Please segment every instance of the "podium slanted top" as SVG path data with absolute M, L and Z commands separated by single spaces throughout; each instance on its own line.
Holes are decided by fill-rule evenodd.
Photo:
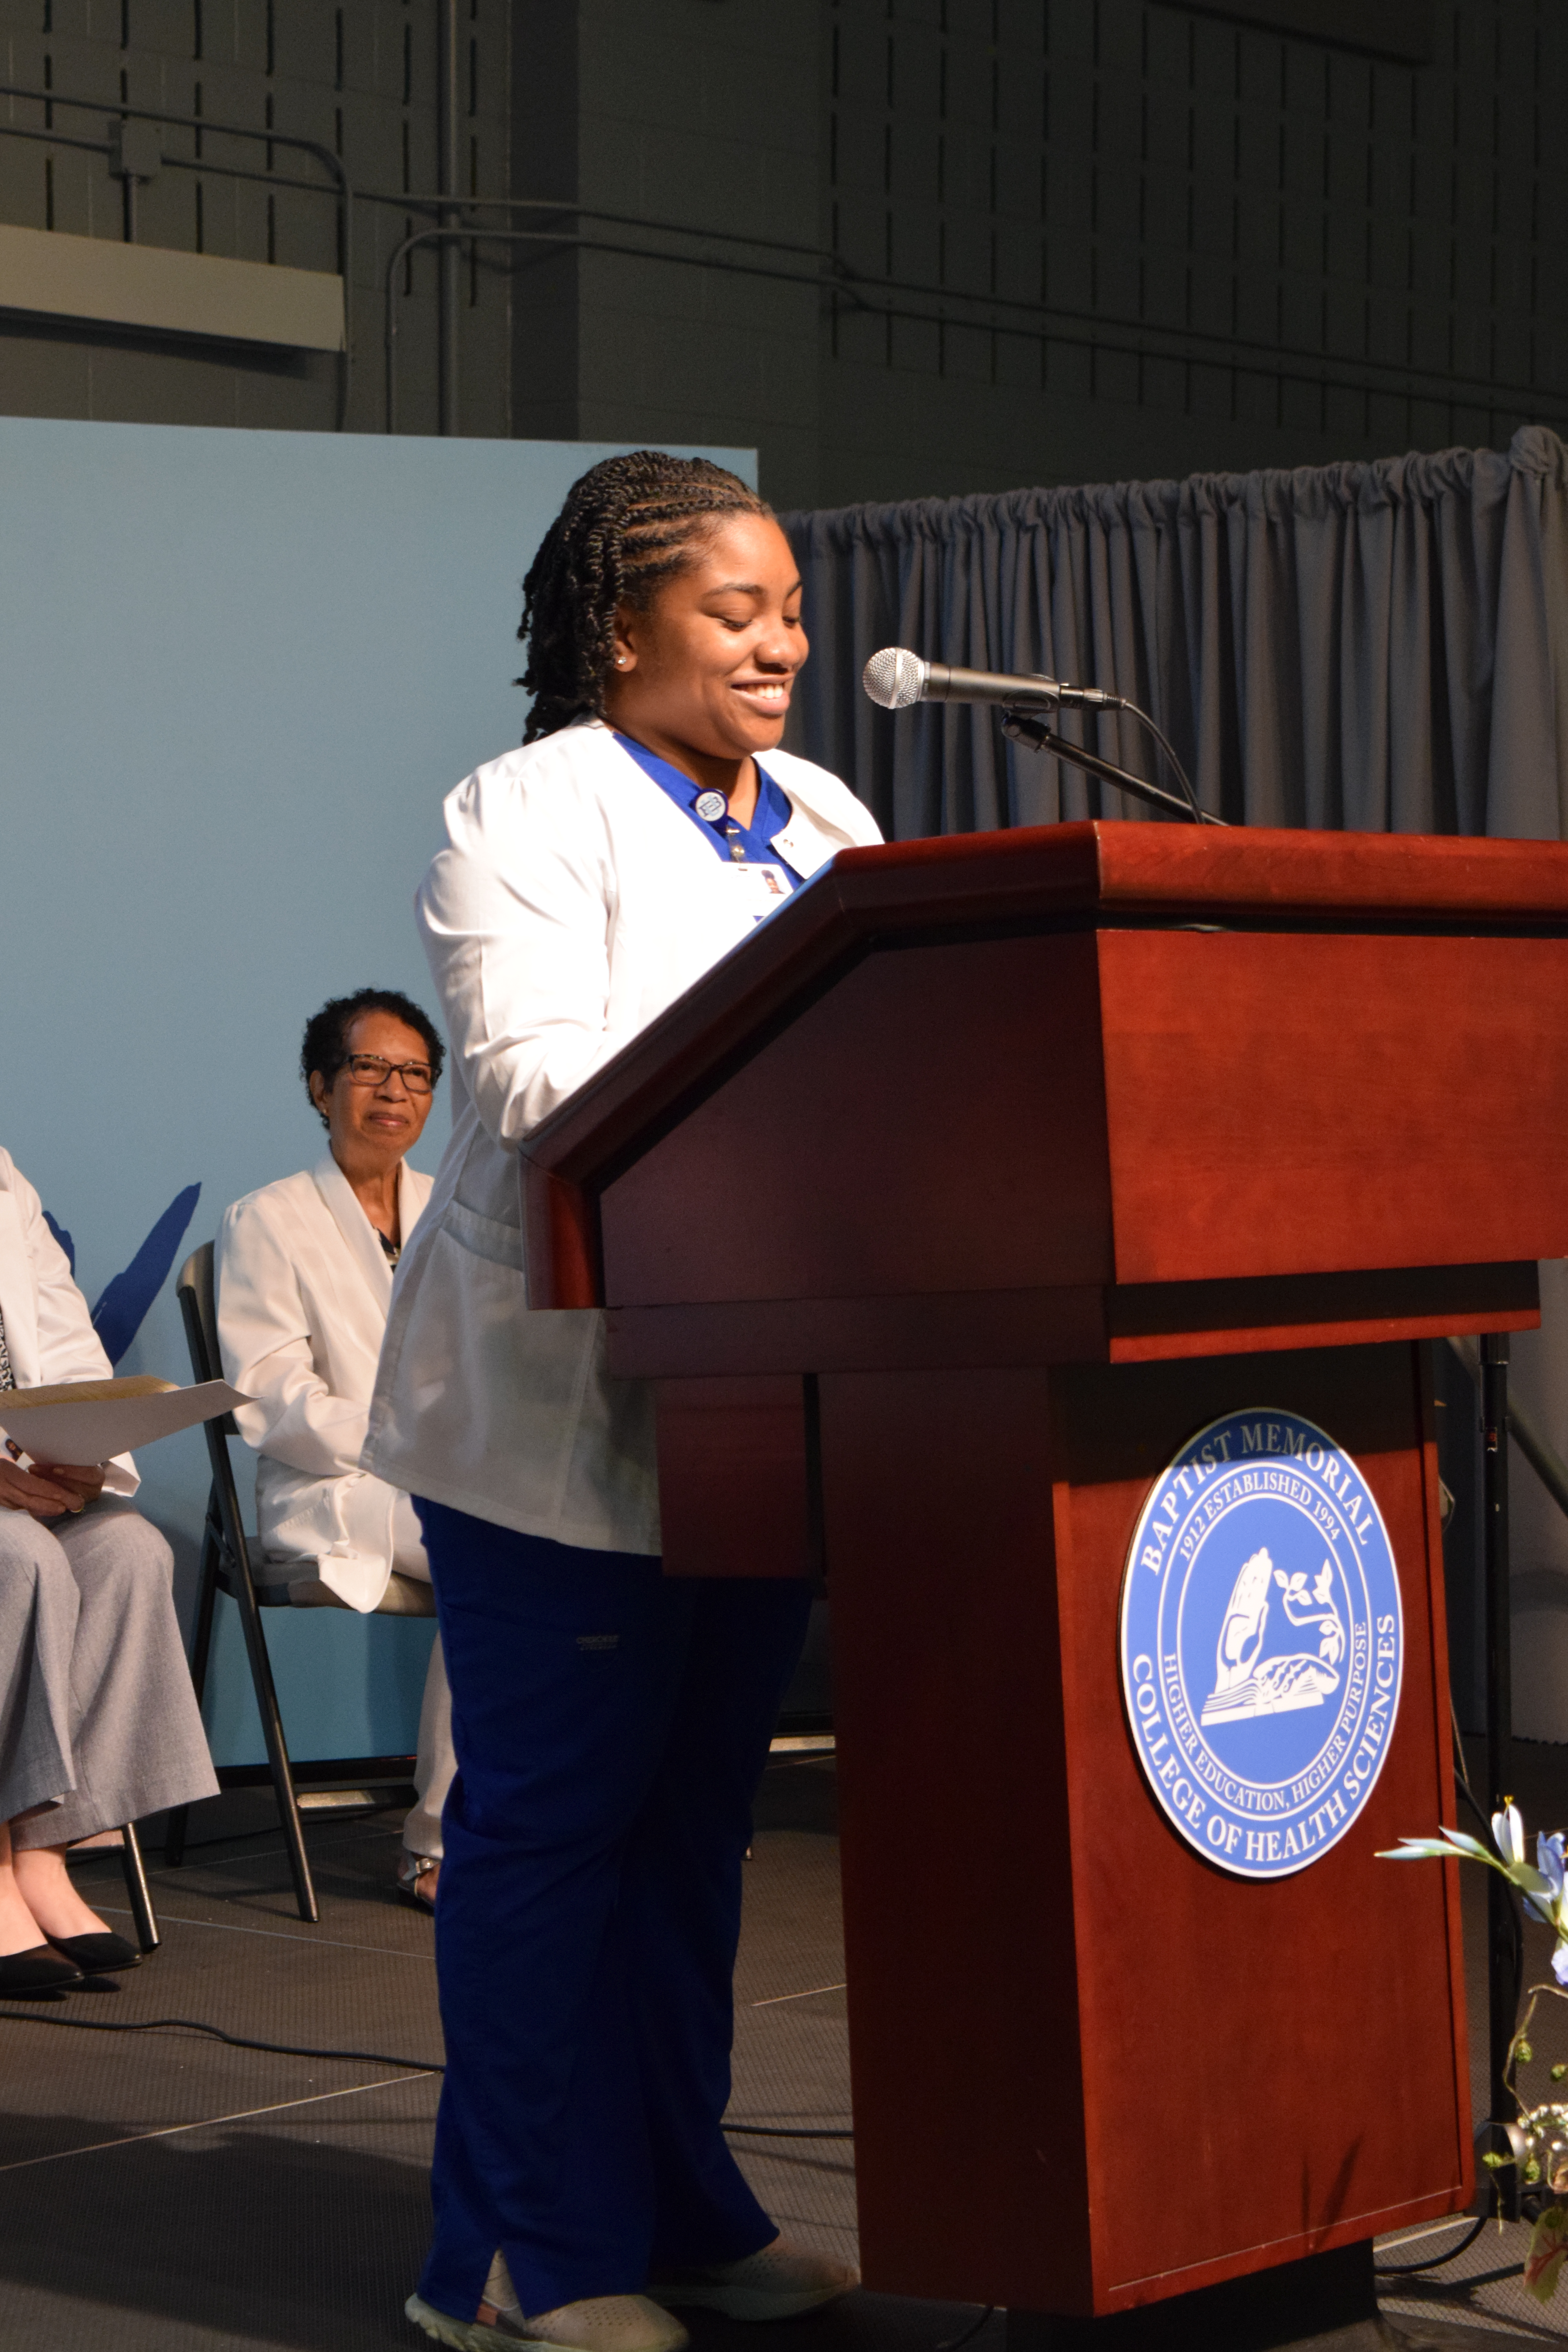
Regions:
M 1534 1321 L 1533 1260 L 1568 1252 L 1568 844 L 1092 822 L 847 850 L 583 1087 L 523 1144 L 531 1304 L 638 1309 L 678 1305 L 1094 1291 L 1114 1355 L 1112 1295 L 1173 1286 L 1449 1270 L 1425 1328 L 1459 1330 Z

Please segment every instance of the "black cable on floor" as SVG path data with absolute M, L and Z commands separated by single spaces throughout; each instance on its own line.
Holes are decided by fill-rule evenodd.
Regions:
M 963 2347 L 968 2346 L 994 2315 L 997 2305 L 987 2305 L 970 2327 L 961 2336 L 945 2341 L 933 2348 L 933 2352 L 963 2352 Z
M 1463 2298 L 1467 2300 L 1479 2288 L 1507 2283 L 1518 2287 L 1521 2281 L 1521 2265 L 1516 2256 L 1507 2263 L 1489 2271 L 1468 2273 L 1452 2283 L 1430 2282 L 1430 2299 L 1435 2304 L 1454 2307 Z M 1562 2342 L 1559 2336 L 1532 2335 L 1527 2339 L 1511 2336 L 1502 2339 L 1508 2342 Z M 1528 2320 L 1521 2315 L 1514 2323 L 1520 2326 L 1528 2325 Z M 1428 2282 L 1417 2281 L 1417 2287 L 1426 2287 Z M 1402 2291 L 1415 2295 L 1416 2289 Z
M 1415 2274 L 1439 2267 L 1456 2259 L 1474 2243 L 1491 2217 L 1484 2212 L 1475 2221 L 1473 2226 L 1457 2244 L 1443 2253 L 1422 2263 L 1399 2264 L 1375 2264 L 1375 2276 L 1382 2277 Z
M 722 2126 L 725 2134 L 798 2139 L 853 2139 L 854 2134 L 852 2127 L 803 2127 L 773 2126 L 727 2121 Z
M 281 2044 L 235 2035 L 205 2021 L 169 2018 L 148 2021 L 118 2021 L 47 2015 L 36 2009 L 2 2008 L 0 2019 L 82 2030 L 130 2033 L 179 2029 L 210 2036 L 230 2046 L 268 2053 L 385 2065 L 416 2074 L 438 2074 L 446 2072 L 445 2063 L 416 2061 L 369 2052 Z
M 0 2008 L 0 2019 L 82 2030 L 130 2033 L 170 2030 L 190 2031 L 214 2038 L 229 2046 L 263 2053 L 390 2066 L 413 2074 L 437 2074 L 446 2072 L 445 2062 L 416 2061 L 371 2052 L 281 2044 L 233 2034 L 205 2021 L 174 2018 L 147 2021 L 122 2021 L 47 2015 L 37 2009 Z M 851 2128 L 772 2126 L 734 2123 L 722 2126 L 728 2134 L 794 2139 L 852 2139 Z

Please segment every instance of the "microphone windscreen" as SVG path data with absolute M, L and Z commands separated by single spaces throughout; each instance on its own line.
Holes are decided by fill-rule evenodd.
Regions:
M 872 655 L 863 671 L 863 687 L 868 697 L 879 705 L 893 710 L 908 708 L 921 701 L 929 667 L 921 657 L 904 647 L 887 647 Z

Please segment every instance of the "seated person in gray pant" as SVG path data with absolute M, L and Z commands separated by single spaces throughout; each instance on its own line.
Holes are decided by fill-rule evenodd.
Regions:
M 0 1997 L 70 1988 L 88 1975 L 134 1965 L 140 1955 L 82 1902 L 66 1872 L 65 1853 L 72 1842 L 217 1791 L 171 1594 L 173 1558 L 164 1538 L 128 1503 L 140 1480 L 129 1455 L 108 1464 L 31 1470 L 7 1448 L 0 1454 Z M 46 1223 L 37 1194 L 0 1149 L 0 1389 L 108 1377 L 111 1371 L 66 1258 Z

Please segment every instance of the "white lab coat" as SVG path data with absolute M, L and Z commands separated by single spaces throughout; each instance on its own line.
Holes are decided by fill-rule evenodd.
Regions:
M 257 1475 L 258 1520 L 263 1549 L 273 1559 L 315 1562 L 314 1572 L 348 1607 L 374 1612 L 384 1594 L 395 1561 L 398 1493 L 359 1465 L 392 1286 L 392 1271 L 374 1226 L 330 1151 L 314 1168 L 261 1188 L 228 1208 L 221 1223 L 216 1253 L 216 1311 L 225 1376 L 256 1401 L 235 1409 L 240 1433 L 259 1454 Z M 402 1164 L 398 1212 L 405 1245 L 429 1197 L 432 1180 Z
M 113 1370 L 93 1327 L 86 1301 L 74 1282 L 68 1259 L 45 1222 L 39 1194 L 16 1168 L 8 1152 L 0 1148 L 0 1310 L 15 1380 L 20 1387 L 109 1378 Z M 104 1492 L 123 1496 L 134 1494 L 141 1483 L 132 1455 L 123 1454 L 107 1465 Z
M 453 1130 L 422 1226 L 398 1268 L 363 1462 L 398 1486 L 500 1525 L 576 1547 L 655 1555 L 660 1536 L 650 1388 L 605 1375 L 603 1315 L 596 1310 L 530 1311 L 525 1292 L 517 1143 L 751 930 L 752 916 L 698 825 L 639 767 L 602 722 L 583 722 L 483 766 L 445 802 L 447 836 L 416 902 L 451 1044 Z M 807 878 L 844 846 L 879 840 L 874 818 L 837 777 L 793 754 L 768 752 L 762 761 L 792 803 L 773 848 Z

